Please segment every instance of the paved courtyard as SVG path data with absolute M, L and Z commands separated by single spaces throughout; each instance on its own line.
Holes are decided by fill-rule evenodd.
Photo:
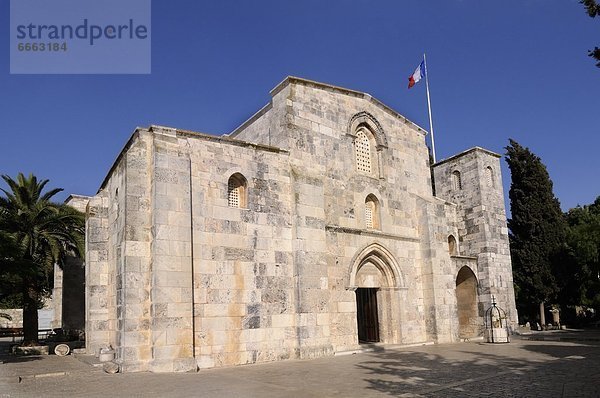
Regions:
M 0 398 L 44 396 L 49 397 L 81 396 L 214 397 L 367 397 L 373 396 L 420 397 L 600 397 L 600 333 L 555 333 L 532 336 L 545 341 L 516 338 L 509 344 L 492 345 L 479 342 L 399 348 L 313 360 L 296 360 L 180 374 L 157 374 L 145 373 L 109 375 L 73 356 L 15 357 L 2 356 L 0 367 Z

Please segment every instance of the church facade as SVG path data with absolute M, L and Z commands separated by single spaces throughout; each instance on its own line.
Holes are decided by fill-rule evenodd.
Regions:
M 499 156 L 478 146 L 430 166 L 424 130 L 368 94 L 290 76 L 271 91 L 271 101 L 229 136 L 215 136 L 159 126 L 136 129 L 87 207 L 86 266 L 86 340 L 89 353 L 111 344 L 122 371 L 180 371 L 297 358 L 313 358 L 360 349 L 365 344 L 409 344 L 429 342 L 453 342 L 482 334 L 484 312 L 494 298 L 507 311 L 509 324 L 517 323 Z

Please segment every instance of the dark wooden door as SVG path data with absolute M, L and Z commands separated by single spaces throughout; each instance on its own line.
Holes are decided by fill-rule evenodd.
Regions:
M 379 331 L 377 307 L 377 289 L 373 288 L 357 288 L 356 293 L 357 310 L 358 332 L 359 342 L 379 342 Z

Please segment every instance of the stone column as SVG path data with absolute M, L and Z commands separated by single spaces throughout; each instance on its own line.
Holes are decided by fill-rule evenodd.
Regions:
M 54 280 L 52 292 L 52 299 L 54 312 L 53 315 L 53 319 L 51 324 L 53 329 L 62 327 L 62 305 L 63 275 L 63 271 L 59 266 L 55 264 L 54 267 Z
M 189 371 L 197 368 L 194 357 L 193 346 L 192 311 L 193 287 L 192 278 L 192 247 L 190 185 L 191 165 L 188 154 L 181 151 L 181 146 L 174 140 L 175 132 L 164 129 L 154 136 L 153 203 L 152 223 L 153 227 L 151 299 L 152 360 L 150 370 L 157 372 Z
M 329 314 L 330 293 L 328 284 L 326 236 L 325 225 L 323 179 L 309 176 L 306 171 L 296 167 L 293 173 L 292 188 L 295 204 L 294 238 L 293 242 L 295 268 L 296 308 L 296 329 L 298 345 L 298 357 L 303 358 L 319 357 L 333 354 L 333 347 L 328 336 L 329 332 L 329 324 L 319 325 L 320 315 Z
M 417 207 L 421 213 L 419 217 L 420 221 L 420 233 L 422 252 L 422 277 L 424 304 L 426 310 L 425 317 L 427 339 L 442 343 L 456 341 L 458 337 L 458 320 L 456 314 L 455 280 L 452 263 L 447 248 L 447 220 L 444 216 L 443 203 L 431 203 L 419 198 Z
M 89 354 L 94 354 L 102 346 L 112 343 L 110 334 L 111 326 L 110 322 L 111 316 L 108 303 L 110 274 L 114 274 L 114 269 L 109 268 L 108 255 L 108 199 L 103 191 L 90 200 L 87 211 L 86 224 L 86 267 L 85 271 L 86 285 L 86 300 L 85 304 L 86 320 L 86 349 Z
M 125 181 L 119 193 L 120 208 L 124 215 L 124 223 L 117 226 L 116 284 L 117 324 L 117 356 L 122 372 L 145 371 L 152 359 L 151 340 L 150 286 L 152 265 L 151 244 L 152 215 L 151 210 L 152 164 L 153 150 L 151 133 L 139 131 L 125 157 Z

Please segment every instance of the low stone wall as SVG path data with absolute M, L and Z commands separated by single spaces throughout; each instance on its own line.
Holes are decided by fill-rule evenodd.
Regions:
M 10 320 L 0 316 L 0 328 L 23 328 L 23 313 L 22 309 L 0 309 L 0 314 L 8 314 L 11 318 Z
M 11 318 L 10 320 L 5 318 L 0 318 L 0 328 L 23 328 L 23 313 L 22 309 L 0 309 L 0 313 L 9 315 Z M 53 309 L 49 308 L 45 308 L 38 311 L 38 329 L 50 329 L 53 316 Z

